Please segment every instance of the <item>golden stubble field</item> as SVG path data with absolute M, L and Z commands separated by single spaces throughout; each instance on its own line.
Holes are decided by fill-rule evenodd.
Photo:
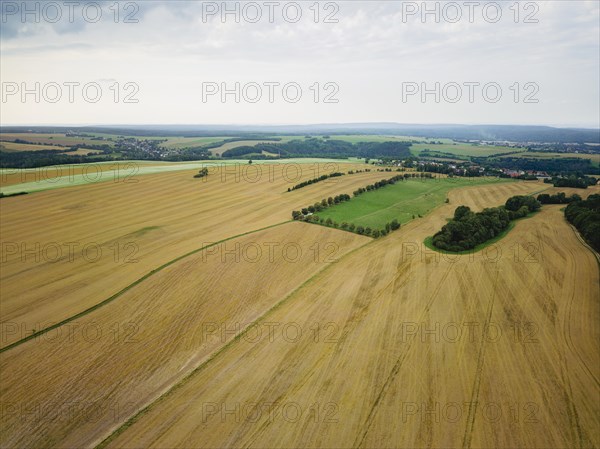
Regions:
M 600 439 L 598 384 L 600 360 L 598 350 L 600 331 L 598 267 L 594 254 L 583 248 L 571 228 L 564 221 L 558 206 L 544 207 L 544 211 L 522 222 L 501 242 L 486 252 L 449 259 L 426 251 L 419 244 L 450 215 L 455 204 L 467 204 L 477 209 L 503 202 L 507 197 L 536 187 L 524 183 L 473 188 L 451 194 L 451 205 L 440 208 L 428 218 L 407 225 L 403 230 L 359 249 L 318 275 L 267 318 L 272 322 L 302 322 L 302 338 L 236 342 L 106 442 L 108 447 L 505 447 L 595 447 Z M 315 340 L 315 323 L 330 330 Z
M 70 187 L 2 200 L 2 213 L 0 224 L 2 251 L 0 279 L 2 286 L 0 313 L 3 323 L 14 323 L 0 337 L 2 347 L 82 311 L 108 298 L 160 266 L 208 244 L 290 220 L 292 210 L 319 201 L 324 197 L 341 193 L 350 193 L 358 187 L 391 175 L 375 172 L 354 174 L 337 178 L 288 193 L 286 188 L 319 174 L 361 167 L 353 164 L 322 164 L 318 166 L 297 164 L 293 166 L 229 166 L 205 179 L 194 179 L 193 174 L 198 170 L 139 176 L 126 182 L 106 182 L 98 184 Z
M 492 184 L 450 192 L 450 202 L 380 241 L 304 223 L 287 223 L 224 242 L 170 265 L 127 291 L 118 299 L 64 326 L 0 354 L 2 406 L 1 447 L 590 447 L 599 445 L 599 313 L 598 264 L 562 217 L 559 206 L 545 206 L 542 212 L 520 222 L 501 242 L 482 253 L 451 258 L 426 250 L 421 241 L 439 229 L 460 203 L 477 209 L 501 204 L 510 196 L 535 192 L 548 187 L 539 183 Z M 14 237 L 25 234 L 29 239 L 59 238 L 72 231 L 74 239 L 99 235 L 107 242 L 125 242 L 137 230 L 140 262 L 122 267 L 103 261 L 97 269 L 91 264 L 6 264 L 13 271 L 6 277 L 3 263 L 2 308 L 12 314 L 11 322 L 26 322 L 30 329 L 36 319 L 67 317 L 107 297 L 157 266 L 212 241 L 286 221 L 290 211 L 332 194 L 349 193 L 356 187 L 387 176 L 379 172 L 342 177 L 339 185 L 321 183 L 290 193 L 282 180 L 273 183 L 217 183 L 213 179 L 204 184 L 183 172 L 140 177 L 140 183 L 132 186 L 91 185 L 15 198 L 36 205 L 32 216 L 24 204 L 9 210 L 8 221 L 3 202 L 2 241 L 6 224 Z M 267 258 L 268 249 L 296 242 L 304 255 L 295 262 L 288 261 L 280 251 Z M 263 249 L 263 258 L 252 261 L 257 246 Z M 26 221 L 28 217 L 41 214 L 45 222 Z M 99 208 L 113 215 L 84 213 Z M 71 221 L 56 222 L 63 211 Z M 206 188 L 201 202 L 196 189 Z
M 1 441 L 3 447 L 84 447 L 105 436 L 131 414 L 153 400 L 234 338 L 240 332 L 282 301 L 306 280 L 351 250 L 370 241 L 367 237 L 302 223 L 288 223 L 217 245 L 175 263 L 130 290 L 117 300 L 85 316 L 1 354 L 0 369 L 3 373 L 0 389 L 5 412 L 2 421 Z M 268 325 L 251 328 L 252 339 L 270 331 Z M 37 407 L 41 411 L 24 419 L 21 411 Z M 284 331 L 293 335 L 297 327 L 291 324 Z M 73 404 L 72 415 L 68 415 L 69 404 Z

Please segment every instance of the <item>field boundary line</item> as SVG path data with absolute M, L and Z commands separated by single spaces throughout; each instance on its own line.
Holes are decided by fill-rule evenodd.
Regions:
M 112 302 L 125 293 L 134 287 L 138 285 L 153 275 L 174 264 L 201 251 L 231 240 L 292 222 L 293 220 L 283 222 L 279 223 L 226 238 L 202 247 L 191 251 L 167 262 L 154 269 L 108 298 L 84 310 L 61 321 L 14 342 L 4 347 L 0 348 L 0 354 L 16 347 L 26 342 L 84 316 Z
M 317 277 L 322 275 L 332 266 L 338 263 L 343 259 L 373 243 L 377 240 L 371 239 L 370 240 L 348 252 L 338 259 L 330 263 L 303 282 L 286 295 L 278 302 L 274 304 L 262 314 L 250 323 L 230 340 L 214 352 L 182 378 L 172 385 L 166 388 L 164 392 L 145 406 L 141 408 L 106 437 L 97 444 L 93 445 L 94 449 L 102 449 L 119 435 L 125 431 L 134 424 L 155 405 L 162 401 L 180 388 L 195 375 L 203 370 L 212 361 L 244 336 L 250 328 L 266 318 L 285 304 L 289 299 L 293 297 L 302 289 L 314 281 Z

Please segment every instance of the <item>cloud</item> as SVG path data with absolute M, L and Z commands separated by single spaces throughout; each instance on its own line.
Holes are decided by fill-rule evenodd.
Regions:
M 310 121 L 366 121 L 475 122 L 558 123 L 575 122 L 598 123 L 600 5 L 597 1 L 550 2 L 501 2 L 501 21 L 491 21 L 493 6 L 485 11 L 486 0 L 474 12 L 472 24 L 463 2 L 429 2 L 429 9 L 438 4 L 440 19 L 421 10 L 422 2 L 368 1 L 320 2 L 316 9 L 313 2 L 300 2 L 303 16 L 294 24 L 290 19 L 294 7 L 284 1 L 271 12 L 264 2 L 253 2 L 261 7 L 261 19 L 254 24 L 246 19 L 256 16 L 247 2 L 199 2 L 129 2 L 118 3 L 119 19 L 115 22 L 113 1 L 99 2 L 103 16 L 96 22 L 86 19 L 83 8 L 75 9 L 75 19 L 54 23 L 25 21 L 17 14 L 7 16 L 1 33 L 3 79 L 20 80 L 47 79 L 92 81 L 100 78 L 139 83 L 146 107 L 136 111 L 136 121 L 181 122 L 249 122 L 253 116 L 289 122 Z M 197 103 L 199 85 L 206 80 L 231 82 L 295 80 L 309 86 L 316 82 L 337 82 L 344 106 L 268 104 L 215 104 L 210 108 Z M 398 98 L 402 81 L 435 82 L 496 81 L 508 88 L 515 83 L 538 82 L 542 106 L 535 107 L 518 104 L 402 104 Z M 121 107 L 117 113 L 97 105 L 92 116 L 112 123 L 117 116 L 130 117 L 131 109 Z M 452 3 L 461 4 L 461 21 L 447 20 Z M 52 114 L 73 117 L 82 116 L 75 107 L 65 107 Z M 25 108 L 2 105 L 10 118 L 19 116 Z M 239 21 L 229 12 L 222 21 L 222 12 L 239 10 Z M 53 2 L 39 2 L 41 11 Z M 138 22 L 124 23 L 128 14 Z M 524 23 L 529 18 L 538 22 Z M 410 7 L 418 7 L 416 14 Z

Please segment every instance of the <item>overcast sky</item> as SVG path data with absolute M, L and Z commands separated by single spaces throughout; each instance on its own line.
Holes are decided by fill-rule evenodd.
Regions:
M 422 2 L 383 1 L 321 2 L 226 2 L 232 13 L 222 16 L 224 2 L 167 2 L 153 1 L 121 2 L 116 9 L 112 2 L 84 2 L 70 6 L 60 2 L 28 2 L 25 17 L 22 2 L 2 2 L 0 77 L 2 82 L 1 124 L 280 124 L 369 122 L 496 124 L 533 124 L 598 127 L 600 118 L 600 1 L 549 1 L 533 2 L 427 2 L 426 7 L 440 12 L 424 15 Z M 223 98 L 222 87 L 232 91 Z M 431 92 L 424 97 L 420 94 L 424 88 Z M 23 88 L 33 91 L 23 97 Z M 236 82 L 240 98 L 236 103 Z

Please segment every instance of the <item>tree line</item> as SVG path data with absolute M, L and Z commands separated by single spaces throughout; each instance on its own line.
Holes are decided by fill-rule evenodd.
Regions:
M 507 200 L 504 206 L 489 208 L 477 213 L 472 212 L 468 206 L 460 206 L 455 210 L 454 217 L 437 233 L 433 237 L 433 245 L 437 248 L 448 251 L 457 252 L 469 250 L 495 237 L 508 228 L 510 221 L 527 216 L 531 212 L 537 211 L 541 206 L 540 202 L 529 196 L 513 196 Z
M 342 222 L 341 224 L 334 221 L 330 218 L 324 219 L 315 215 L 310 215 L 305 217 L 304 221 L 320 224 L 325 226 L 332 227 L 355 233 L 361 235 L 369 236 L 375 238 L 386 236 L 387 234 L 400 228 L 401 226 L 397 219 L 395 219 L 385 225 L 383 229 L 374 229 L 368 226 L 366 227 L 359 225 L 358 226 L 352 223 Z
M 333 172 L 335 173 L 327 174 L 323 175 L 317 178 L 314 178 L 300 183 L 290 188 L 288 188 L 288 192 L 302 188 L 307 186 L 313 184 L 323 181 L 330 178 L 339 177 L 344 175 L 344 173 L 338 172 Z
M 5 194 L 0 192 L 0 198 L 6 198 L 16 196 L 26 195 L 29 193 L 27 192 L 20 192 L 9 194 Z
M 600 252 L 600 194 L 592 194 L 585 200 L 572 201 L 565 209 L 565 216 L 568 221 L 576 227 L 582 236 L 596 251 Z
M 556 176 L 549 179 L 544 180 L 545 183 L 552 183 L 554 187 L 567 187 L 587 189 L 589 185 L 590 186 L 596 185 L 597 179 L 593 177 L 585 176 L 580 173 L 566 177 Z
M 578 194 L 574 194 L 569 197 L 568 198 L 564 192 L 561 192 L 554 195 L 546 194 L 538 194 L 537 200 L 542 204 L 568 204 L 575 201 L 580 201 L 583 199 Z

